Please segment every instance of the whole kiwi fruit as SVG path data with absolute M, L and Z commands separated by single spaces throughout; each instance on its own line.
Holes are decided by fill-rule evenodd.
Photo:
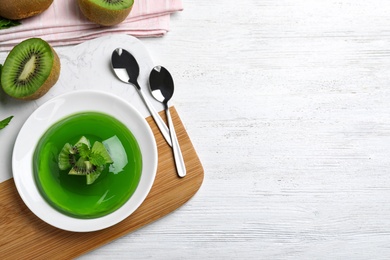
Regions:
M 1 0 L 0 7 L 0 16 L 9 19 L 14 20 L 18 20 L 30 17 L 41 13 L 44 11 L 52 4 L 53 0 Z
M 111 26 L 116 25 L 124 21 L 129 14 L 132 8 L 134 1 L 132 0 L 78 0 L 78 4 L 82 13 L 83 13 L 86 18 L 95 23 L 104 26 Z
M 60 73 L 60 61 L 58 56 L 54 49 L 45 41 L 39 38 L 30 38 L 20 43 L 13 48 L 8 55 L 4 63 L 1 75 L 0 84 L 6 94 L 17 99 L 24 99 L 29 100 L 36 99 L 44 95 L 58 80 Z

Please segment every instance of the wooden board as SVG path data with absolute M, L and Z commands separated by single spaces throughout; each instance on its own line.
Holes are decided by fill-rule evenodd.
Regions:
M 151 127 L 156 138 L 158 153 L 158 166 L 156 178 L 153 187 L 143 204 L 131 215 L 123 221 L 109 228 L 100 231 L 81 233 L 60 230 L 47 224 L 34 215 L 25 205 L 18 194 L 13 179 L 8 180 L 0 184 L 0 259 L 66 259 L 73 258 L 92 250 L 139 228 L 159 219 L 178 208 L 190 199 L 199 189 L 203 180 L 203 168 L 194 148 L 175 108 L 171 107 L 171 112 L 187 169 L 187 176 L 183 178 L 177 177 L 171 149 L 163 138 L 151 117 L 146 119 Z

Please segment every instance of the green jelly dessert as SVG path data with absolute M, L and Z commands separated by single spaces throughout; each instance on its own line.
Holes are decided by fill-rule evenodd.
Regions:
M 33 157 L 33 173 L 36 184 L 43 198 L 55 209 L 69 216 L 86 219 L 102 217 L 113 212 L 122 206 L 134 193 L 140 180 L 142 168 L 142 157 L 138 142 L 126 126 L 112 116 L 97 112 L 81 112 L 67 117 L 54 124 L 43 134 L 36 147 Z M 70 169 L 63 159 L 67 156 L 63 149 L 70 149 L 81 143 L 78 147 L 90 145 L 91 152 L 95 151 L 105 158 L 104 164 L 99 164 L 99 173 L 89 176 L 89 171 L 81 170 L 72 163 Z M 78 157 L 78 165 L 85 162 Z M 95 164 L 92 158 L 91 163 Z

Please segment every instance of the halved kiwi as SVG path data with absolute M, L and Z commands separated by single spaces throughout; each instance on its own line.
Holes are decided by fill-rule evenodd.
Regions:
M 105 26 L 111 26 L 116 25 L 124 21 L 129 14 L 133 6 L 134 0 L 77 0 L 81 11 L 87 19 L 97 24 Z
M 22 19 L 40 14 L 44 11 L 52 4 L 53 0 L 1 0 L 0 9 L 0 16 L 9 19 L 13 20 L 17 20 Z
M 39 38 L 31 38 L 20 43 L 13 48 L 7 57 L 3 66 L 1 77 L 1 85 L 6 94 L 14 98 L 31 100 L 32 99 L 36 99 L 44 95 L 58 80 L 60 72 L 60 61 L 58 56 L 52 47 L 45 41 Z

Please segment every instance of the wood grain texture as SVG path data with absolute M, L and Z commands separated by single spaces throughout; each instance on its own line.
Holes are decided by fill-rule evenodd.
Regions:
M 0 217 L 0 259 L 67 259 L 74 258 L 161 218 L 184 204 L 199 190 L 203 180 L 203 168 L 187 134 L 175 109 L 171 108 L 173 121 L 174 121 L 188 172 L 187 176 L 183 178 L 177 177 L 171 149 L 165 142 L 152 118 L 147 119 L 156 137 L 158 152 L 158 166 L 156 178 L 152 188 L 144 202 L 132 215 L 114 226 L 100 231 L 80 233 L 64 231 L 51 226 L 37 218 L 24 204 L 17 192 L 13 179 L 0 183 L 0 209 L 2 213 Z

